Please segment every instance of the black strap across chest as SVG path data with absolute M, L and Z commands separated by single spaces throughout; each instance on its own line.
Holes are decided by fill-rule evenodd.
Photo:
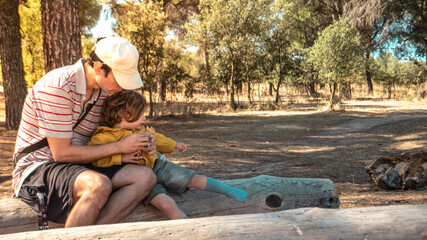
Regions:
M 23 157 L 30 153 L 49 145 L 46 137 L 38 142 L 23 149 L 18 155 L 13 158 L 13 162 L 14 166 L 15 167 L 18 161 Z M 88 104 L 88 105 L 83 113 L 78 119 L 74 126 L 73 127 L 74 130 L 86 116 L 87 115 L 98 100 L 101 94 L 102 90 L 100 88 L 98 95 L 96 99 L 93 103 Z

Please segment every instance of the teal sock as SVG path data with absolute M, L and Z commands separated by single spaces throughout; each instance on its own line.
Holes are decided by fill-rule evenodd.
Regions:
M 189 217 L 187 216 L 183 219 L 189 219 Z
M 206 186 L 205 190 L 211 192 L 213 192 L 223 194 L 236 200 L 241 202 L 245 202 L 247 197 L 247 193 L 245 191 L 235 188 L 229 186 L 215 179 L 208 177 Z

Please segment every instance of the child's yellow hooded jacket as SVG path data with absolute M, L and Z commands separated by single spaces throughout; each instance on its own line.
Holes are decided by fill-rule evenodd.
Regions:
M 156 139 L 156 143 L 157 151 L 161 153 L 172 153 L 176 146 L 176 142 L 170 138 L 166 137 L 163 135 L 155 132 L 153 128 L 143 128 L 139 130 L 137 129 L 132 130 L 120 128 L 112 128 L 103 126 L 99 126 L 93 135 L 88 145 L 98 145 L 118 141 L 134 133 L 141 133 L 145 132 L 150 133 L 154 135 Z M 110 167 L 114 165 L 122 165 L 121 158 L 122 154 L 114 154 L 114 155 L 92 162 L 93 166 L 100 167 Z M 143 157 L 138 164 L 147 166 L 153 168 L 155 162 L 157 158 L 156 154 L 149 155 L 143 152 L 138 153 L 138 155 Z

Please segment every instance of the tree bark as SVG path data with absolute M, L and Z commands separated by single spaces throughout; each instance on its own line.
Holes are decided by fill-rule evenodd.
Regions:
M 43 28 L 43 43 L 45 63 L 45 70 L 48 72 L 54 69 L 68 65 L 74 64 L 82 55 L 79 15 L 78 0 L 41 0 L 42 30 Z
M 368 87 L 368 94 L 373 94 L 373 88 L 371 72 L 369 61 L 370 61 L 370 50 L 368 50 L 366 54 L 365 72 L 367 85 Z
M 366 239 L 374 240 L 391 239 L 420 239 L 425 236 L 427 221 L 427 204 L 422 205 L 400 205 L 373 207 L 338 209 L 304 208 L 278 212 L 211 217 L 170 221 L 146 222 L 101 225 L 75 228 L 57 229 L 2 235 L 3 240 L 15 240 L 32 238 L 37 239 L 149 239 L 157 240 L 174 239 L 202 240 L 207 239 L 248 239 L 252 240 L 265 239 Z
M 276 90 L 275 103 L 279 103 L 280 101 L 280 90 L 281 84 L 283 80 L 283 76 L 281 75 L 280 74 L 279 80 L 277 84 Z
M 308 85 L 309 91 L 309 95 L 314 98 L 315 98 L 319 97 L 319 93 L 316 92 L 315 84 L 314 82 L 310 82 Z
M 230 105 L 233 110 L 236 110 L 237 108 L 237 104 L 235 100 L 235 87 L 236 89 L 234 75 L 235 70 L 234 67 L 234 63 L 232 63 L 231 67 L 230 82 L 231 86 L 230 99 Z
M 350 100 L 352 97 L 351 85 L 351 81 L 349 81 L 346 83 L 341 85 L 340 94 L 340 98 L 347 99 L 345 100 Z
M 310 207 L 339 208 L 338 196 L 334 185 L 331 180 L 327 179 L 291 178 L 285 178 L 262 175 L 257 177 L 245 179 L 228 180 L 224 182 L 231 186 L 247 191 L 248 195 L 246 202 L 242 203 L 234 200 L 223 195 L 191 189 L 182 195 L 171 195 L 177 204 L 190 218 L 212 216 L 243 214 L 251 213 L 272 212 L 295 208 Z M 0 233 L 11 233 L 16 232 L 29 231 L 37 229 L 37 214 L 24 203 L 17 199 L 0 199 Z M 141 204 L 128 215 L 123 222 L 153 221 L 163 220 L 167 219 L 160 211 L 151 206 L 147 207 Z M 49 222 L 50 228 L 63 226 Z
M 333 107 L 335 103 L 333 102 L 336 100 L 334 100 L 337 87 L 337 82 L 335 81 L 331 87 L 331 94 L 329 102 L 329 107 L 332 112 L 333 108 Z
M 2 72 L 3 84 L 5 99 L 6 121 L 6 130 L 18 129 L 21 120 L 22 108 L 27 92 L 27 87 L 24 76 L 24 70 L 22 56 L 19 12 L 18 14 L 19 0 L 0 0 L 0 56 Z

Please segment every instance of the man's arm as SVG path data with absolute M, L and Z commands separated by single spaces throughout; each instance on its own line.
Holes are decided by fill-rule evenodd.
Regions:
M 119 141 L 106 144 L 93 146 L 81 145 L 75 145 L 71 144 L 71 139 L 65 139 L 50 137 L 46 137 L 55 162 L 67 162 L 79 164 L 85 164 L 114 154 L 125 153 L 134 153 L 139 151 L 148 152 L 156 150 L 156 144 L 149 144 L 151 134 L 143 133 L 139 133 L 137 134 L 133 134 Z

